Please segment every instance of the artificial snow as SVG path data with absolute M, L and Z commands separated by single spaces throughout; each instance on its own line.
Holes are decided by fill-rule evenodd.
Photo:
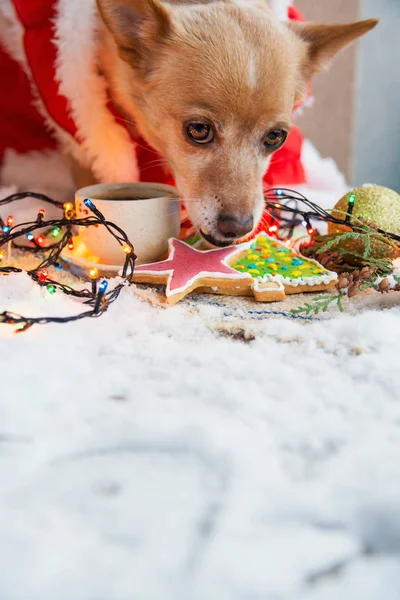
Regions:
M 249 342 L 236 340 L 213 325 L 218 309 L 181 304 L 162 310 L 141 299 L 133 286 L 123 290 L 120 298 L 103 317 L 64 325 L 37 326 L 22 334 L 14 334 L 12 326 L 0 325 L 1 394 L 0 399 L 0 474 L 2 485 L 0 500 L 0 598 L 7 600 L 353 600 L 398 600 L 400 593 L 400 417 L 399 364 L 400 308 L 362 312 L 314 322 L 281 319 L 258 321 Z M 77 314 L 82 304 L 58 292 L 52 297 L 23 274 L 1 278 L 0 310 L 9 309 L 33 316 Z

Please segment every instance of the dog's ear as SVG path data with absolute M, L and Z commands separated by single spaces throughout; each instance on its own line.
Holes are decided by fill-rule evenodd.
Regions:
M 321 72 L 329 66 L 335 56 L 339 52 L 353 41 L 375 27 L 379 21 L 375 19 L 370 19 L 349 24 L 333 25 L 321 25 L 309 23 L 291 23 L 287 26 L 300 37 L 307 45 L 306 57 L 303 66 L 303 73 L 304 77 L 307 81 L 312 78 L 315 74 Z
M 98 9 L 104 22 L 115 38 L 121 57 L 134 66 L 140 67 L 149 55 L 168 35 L 171 29 L 171 22 L 168 10 L 157 0 L 97 0 Z

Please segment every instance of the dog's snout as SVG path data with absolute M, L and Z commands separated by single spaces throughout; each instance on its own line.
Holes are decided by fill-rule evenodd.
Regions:
M 233 215 L 225 214 L 221 214 L 218 219 L 217 225 L 219 233 L 223 235 L 226 238 L 237 238 L 242 237 L 251 232 L 254 224 L 254 220 L 252 215 L 248 216 L 240 217 Z

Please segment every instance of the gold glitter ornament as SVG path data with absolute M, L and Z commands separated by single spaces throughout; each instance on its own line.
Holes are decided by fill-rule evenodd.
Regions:
M 340 199 L 332 212 L 333 215 L 344 219 L 345 215 L 348 211 L 348 199 L 352 193 L 355 197 L 354 207 L 352 215 L 355 217 L 360 217 L 369 223 L 375 225 L 384 231 L 400 235 L 400 195 L 393 190 L 382 186 L 367 184 L 354 189 Z M 347 230 L 345 226 L 332 223 L 328 223 L 328 234 L 338 233 Z
M 384 231 L 400 235 L 400 195 L 393 190 L 382 186 L 366 184 L 349 192 L 338 201 L 331 214 L 344 220 L 346 214 L 349 210 L 349 197 L 354 200 L 352 215 L 349 222 L 352 223 L 354 217 L 360 217 L 369 224 L 377 227 Z M 369 240 L 371 245 L 370 257 L 380 259 L 387 259 L 392 260 L 400 256 L 400 246 L 396 243 L 383 242 L 381 237 Z M 345 262 L 357 268 L 364 265 L 360 258 L 352 257 L 351 253 L 357 253 L 362 256 L 365 250 L 364 242 L 348 239 L 339 243 L 338 247 L 342 250 L 349 250 L 350 254 L 345 257 Z M 352 229 L 340 224 L 328 223 L 328 235 L 335 235 Z

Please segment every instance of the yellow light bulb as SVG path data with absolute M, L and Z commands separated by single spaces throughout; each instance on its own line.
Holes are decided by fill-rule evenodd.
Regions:
M 65 218 L 69 220 L 74 216 L 74 205 L 70 202 L 66 202 L 63 206 Z
M 89 274 L 91 279 L 97 279 L 98 277 L 98 269 L 94 267 L 95 268 L 90 269 L 90 270 Z
M 126 254 L 130 254 L 132 251 L 132 247 L 128 244 L 123 244 L 122 249 Z
M 5 255 L 5 251 L 4 250 L 0 250 L 0 262 L 4 259 Z

